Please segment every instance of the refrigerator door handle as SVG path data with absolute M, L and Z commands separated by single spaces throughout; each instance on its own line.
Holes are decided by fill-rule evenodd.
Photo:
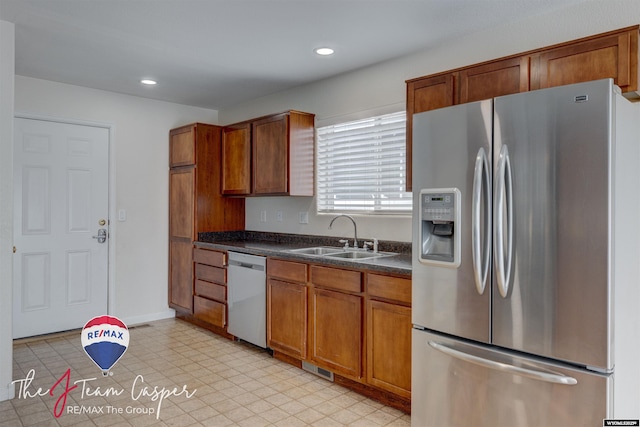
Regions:
M 545 372 L 513 365 L 488 359 L 455 349 L 445 344 L 432 341 L 428 341 L 429 345 L 433 348 L 447 355 L 467 362 L 476 364 L 487 368 L 504 372 L 536 380 L 552 383 L 567 385 L 577 385 L 577 379 L 557 373 Z
M 498 289 L 500 294 L 504 299 L 508 296 L 513 252 L 513 210 L 512 179 L 510 159 L 507 145 L 503 145 L 500 151 L 497 169 L 495 209 L 494 212 L 495 218 L 494 239 L 495 259 Z M 505 242 L 507 246 L 505 258 Z M 505 213 L 507 218 L 505 223 Z
M 474 276 L 476 287 L 478 294 L 482 295 L 486 287 L 488 272 L 490 268 L 491 235 L 491 201 L 489 200 L 490 194 L 490 175 L 487 156 L 483 146 L 478 151 L 475 163 L 472 200 L 472 249 Z M 485 199 L 483 204 L 483 195 Z

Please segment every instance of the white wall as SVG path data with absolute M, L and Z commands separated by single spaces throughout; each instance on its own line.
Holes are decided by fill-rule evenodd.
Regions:
M 405 108 L 405 80 L 414 78 L 604 32 L 640 24 L 640 0 L 600 0 L 585 3 L 549 14 L 509 23 L 478 33 L 462 37 L 419 53 L 315 83 L 261 98 L 219 112 L 220 123 L 227 124 L 289 109 L 295 109 L 315 113 L 317 126 L 341 119 L 350 119 L 366 113 L 398 111 Z M 349 235 L 351 226 L 347 223 L 330 231 L 326 229 L 331 217 L 315 215 L 315 200 L 311 198 L 249 198 L 247 202 L 246 228 L 253 230 L 267 230 L 308 234 Z M 356 219 L 361 237 L 376 237 L 381 239 L 411 241 L 411 224 L 409 218 L 373 218 L 361 216 Z M 298 224 L 298 213 L 301 209 L 310 211 L 310 223 L 305 225 Z M 263 210 L 267 211 L 268 223 L 261 223 L 259 213 Z M 277 211 L 283 211 L 284 220 L 281 224 L 275 221 Z
M 15 114 L 26 113 L 75 120 L 104 123 L 112 126 L 111 153 L 112 176 L 110 212 L 111 226 L 110 231 L 113 259 L 110 269 L 111 294 L 110 299 L 110 313 L 121 318 L 125 323 L 132 324 L 172 316 L 174 312 L 168 308 L 167 298 L 168 256 L 168 133 L 171 128 L 197 121 L 217 124 L 217 111 L 151 100 L 20 76 L 16 76 L 15 89 Z M 124 208 L 127 214 L 126 222 L 118 222 L 115 213 Z
M 13 128 L 14 74 L 15 52 L 14 48 L 15 30 L 13 24 L 0 20 L 0 190 L 0 401 L 13 398 L 15 391 L 15 387 L 9 385 L 12 380 L 13 349 L 12 342 L 12 268 L 13 198 L 13 170 L 12 166 Z

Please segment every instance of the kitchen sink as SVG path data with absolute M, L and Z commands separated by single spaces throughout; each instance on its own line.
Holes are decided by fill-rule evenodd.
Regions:
M 363 260 L 381 257 L 396 255 L 395 253 L 383 252 L 372 252 L 361 249 L 357 249 L 351 248 L 347 249 L 338 247 L 322 246 L 310 247 L 290 250 L 287 252 L 333 259 L 339 259 L 353 261 Z
M 342 248 L 334 247 L 327 247 L 321 246 L 323 247 L 312 247 L 297 249 L 293 249 L 288 252 L 310 255 L 314 255 L 321 256 L 334 253 L 339 252 L 343 250 Z
M 369 252 L 353 251 L 344 251 L 346 252 L 331 253 L 325 256 L 333 258 L 352 259 L 363 259 L 384 256 L 384 254 L 378 253 Z

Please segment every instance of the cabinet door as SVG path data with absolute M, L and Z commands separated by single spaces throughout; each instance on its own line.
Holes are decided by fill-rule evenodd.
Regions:
M 285 282 L 269 278 L 267 286 L 267 338 L 269 347 L 300 359 L 306 359 L 307 331 L 307 289 L 306 285 Z
M 620 86 L 623 93 L 630 92 L 638 90 L 638 70 L 637 66 L 638 50 L 638 29 L 635 28 L 624 32 L 606 35 L 578 43 L 573 43 L 548 50 L 532 58 L 532 68 L 537 78 L 532 84 L 532 89 L 545 88 L 606 78 L 614 78 L 614 83 Z
M 194 195 L 195 187 L 195 171 L 193 167 L 170 169 L 169 182 L 169 236 L 186 239 L 192 242 L 194 235 L 194 207 L 195 199 Z
M 169 259 L 170 265 L 169 280 L 169 304 L 171 307 L 181 311 L 193 312 L 193 274 L 192 251 L 192 245 L 191 241 L 170 240 L 169 245 Z
M 253 154 L 253 194 L 286 194 L 288 190 L 288 145 L 289 141 L 288 128 L 289 115 L 283 114 L 252 122 Z
M 362 297 L 348 294 L 321 289 L 313 289 L 312 296 L 311 312 L 312 317 L 311 358 L 317 365 L 324 367 L 336 373 L 356 378 L 361 378 L 362 356 Z
M 222 135 L 222 194 L 231 195 L 246 195 L 251 193 L 251 135 L 249 123 L 241 126 L 242 127 L 224 128 Z
M 192 126 L 188 126 L 170 131 L 169 158 L 170 167 L 192 165 L 196 163 L 195 141 L 194 134 L 195 130 Z
M 460 90 L 460 103 L 472 102 L 515 93 L 524 92 L 529 90 L 529 56 L 524 56 L 500 61 L 496 61 L 486 64 L 461 70 L 459 74 Z
M 411 308 L 404 306 L 373 300 L 368 300 L 367 308 L 367 382 L 373 385 L 407 398 L 411 397 Z
M 414 114 L 453 105 L 455 102 L 454 79 L 454 73 L 439 75 L 412 80 L 407 82 L 406 109 L 407 114 L 406 143 L 407 179 L 407 191 L 411 191 L 412 177 L 412 118 Z

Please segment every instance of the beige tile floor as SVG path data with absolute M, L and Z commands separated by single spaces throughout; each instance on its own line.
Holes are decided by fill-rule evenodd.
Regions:
M 14 345 L 14 379 L 19 381 L 16 385 L 16 399 L 0 403 L 0 427 L 35 426 L 336 426 L 410 426 L 410 416 L 273 358 L 265 352 L 243 343 L 230 341 L 180 320 L 168 319 L 130 328 L 130 346 L 120 361 L 113 367 L 111 376 L 105 378 L 83 351 L 78 331 L 31 340 L 17 341 Z M 66 379 L 70 379 L 68 388 L 79 386 L 65 394 Z M 60 417 L 56 418 L 53 413 L 61 409 Z M 66 404 L 60 404 L 66 394 Z

